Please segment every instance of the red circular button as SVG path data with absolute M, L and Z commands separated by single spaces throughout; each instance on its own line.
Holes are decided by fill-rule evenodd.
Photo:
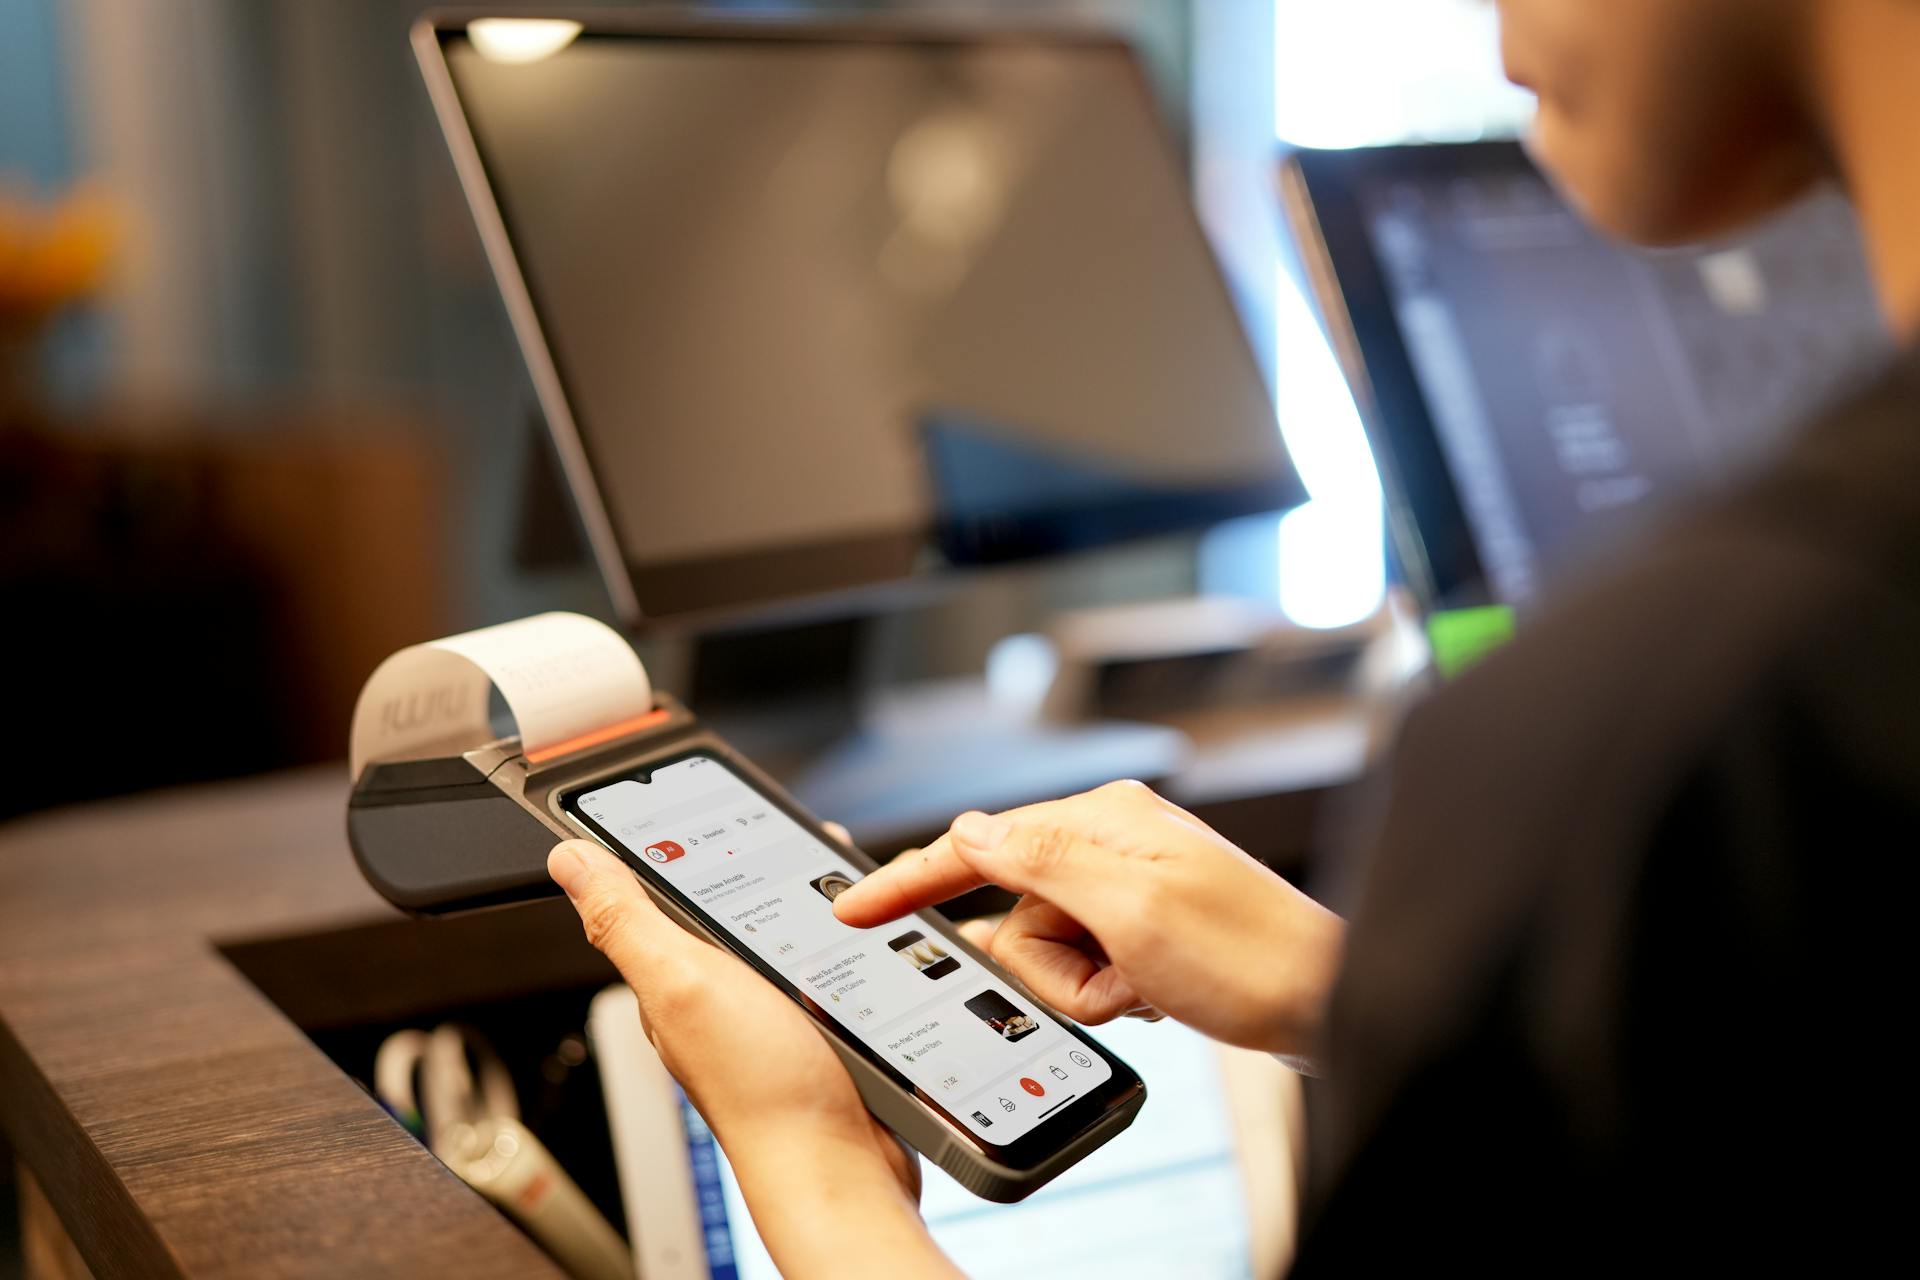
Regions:
M 1033 1096 L 1044 1096 L 1045 1090 L 1041 1084 L 1034 1079 L 1023 1077 L 1019 1081 L 1022 1088 Z

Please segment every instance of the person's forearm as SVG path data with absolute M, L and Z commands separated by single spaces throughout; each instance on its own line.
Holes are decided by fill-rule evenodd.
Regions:
M 914 1203 L 880 1154 L 864 1140 L 826 1136 L 811 1128 L 791 1132 L 764 1125 L 745 1135 L 733 1135 L 726 1147 L 760 1236 L 786 1280 L 861 1280 L 866 1277 L 889 1280 L 956 1277 L 960 1274 L 932 1241 Z
M 1302 894 L 1298 898 L 1290 926 L 1293 936 L 1288 952 L 1293 962 L 1273 975 L 1281 990 L 1271 1005 L 1282 1013 L 1274 1029 L 1275 1043 L 1269 1046 L 1275 1057 L 1294 1070 L 1314 1077 L 1325 1073 L 1326 1022 L 1333 992 L 1345 961 L 1346 921 Z

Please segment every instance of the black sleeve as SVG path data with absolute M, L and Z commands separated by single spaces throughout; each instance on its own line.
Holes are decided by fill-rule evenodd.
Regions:
M 1904 925 L 1920 840 L 1920 597 L 1906 571 L 1920 543 L 1913 499 L 1890 496 L 1872 450 L 1853 448 L 1835 470 L 1832 431 L 1743 495 L 1675 530 L 1637 563 L 1537 621 L 1519 643 L 1430 700 L 1406 725 L 1354 918 L 1349 959 L 1332 1011 L 1330 1074 L 1316 1128 L 1300 1274 L 1353 1274 L 1410 1257 L 1472 1259 L 1496 1271 L 1642 1266 L 1656 1259 L 1778 1262 L 1798 1254 L 1833 1261 L 1894 1241 L 1887 1159 L 1904 1156 L 1909 1107 L 1895 1079 L 1905 1032 Z M 1875 442 L 1887 419 L 1867 415 L 1853 430 Z

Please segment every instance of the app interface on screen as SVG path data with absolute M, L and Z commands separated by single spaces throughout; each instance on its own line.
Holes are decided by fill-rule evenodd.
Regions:
M 1889 350 L 1852 208 L 1832 191 L 1817 194 L 1741 240 L 1697 251 L 1630 252 L 1596 233 L 1539 175 L 1526 170 L 1399 178 L 1360 191 L 1365 225 L 1391 298 L 1394 316 L 1493 594 L 1501 604 L 1528 605 L 1565 566 L 1644 528 L 1650 517 L 1688 495 L 1728 483 L 1780 444 L 1789 429 Z
M 985 1141 L 1005 1145 L 1111 1078 L 1111 1067 L 1028 1000 L 913 917 L 864 931 L 844 925 L 832 914 L 831 900 L 860 876 L 858 870 L 716 760 L 697 756 L 655 769 L 650 784 L 627 779 L 581 794 L 577 806 L 725 930 Z

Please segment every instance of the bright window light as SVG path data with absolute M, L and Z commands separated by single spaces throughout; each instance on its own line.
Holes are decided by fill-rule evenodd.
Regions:
M 1317 498 L 1286 514 L 1279 523 L 1279 606 L 1287 618 L 1298 626 L 1320 629 L 1352 625 L 1371 617 L 1382 605 L 1385 589 L 1382 511 L 1379 502 L 1337 502 Z
M 506 18 L 481 18 L 468 22 L 467 33 L 477 52 L 490 61 L 515 64 L 535 62 L 559 53 L 583 31 L 581 22 L 559 19 Z
M 1328 148 L 1510 136 L 1523 131 L 1534 113 L 1532 96 L 1506 82 L 1499 60 L 1497 13 L 1485 0 L 1274 0 L 1274 127 L 1277 140 L 1294 146 Z M 1282 432 L 1312 500 L 1283 519 L 1279 527 L 1280 605 L 1289 618 L 1304 626 L 1335 627 L 1363 619 L 1379 608 L 1384 592 L 1383 502 L 1377 474 L 1347 382 L 1294 278 L 1281 267 L 1275 292 L 1276 402 Z
M 1275 0 L 1275 135 L 1296 146 L 1334 148 L 1412 141 L 1467 140 L 1518 133 L 1532 116 L 1533 98 L 1505 80 L 1498 54 L 1497 13 L 1485 0 Z
M 1291 275 L 1280 267 L 1275 287 L 1275 403 L 1281 431 L 1303 482 L 1314 500 L 1379 503 L 1379 482 L 1361 419 L 1347 380 L 1314 315 Z
M 1306 301 L 1288 273 L 1281 268 L 1276 281 L 1276 405 L 1282 434 L 1312 500 L 1283 518 L 1278 529 L 1280 606 L 1291 622 L 1321 629 L 1350 625 L 1371 616 L 1381 605 L 1385 591 L 1382 498 L 1375 467 L 1351 390 Z

